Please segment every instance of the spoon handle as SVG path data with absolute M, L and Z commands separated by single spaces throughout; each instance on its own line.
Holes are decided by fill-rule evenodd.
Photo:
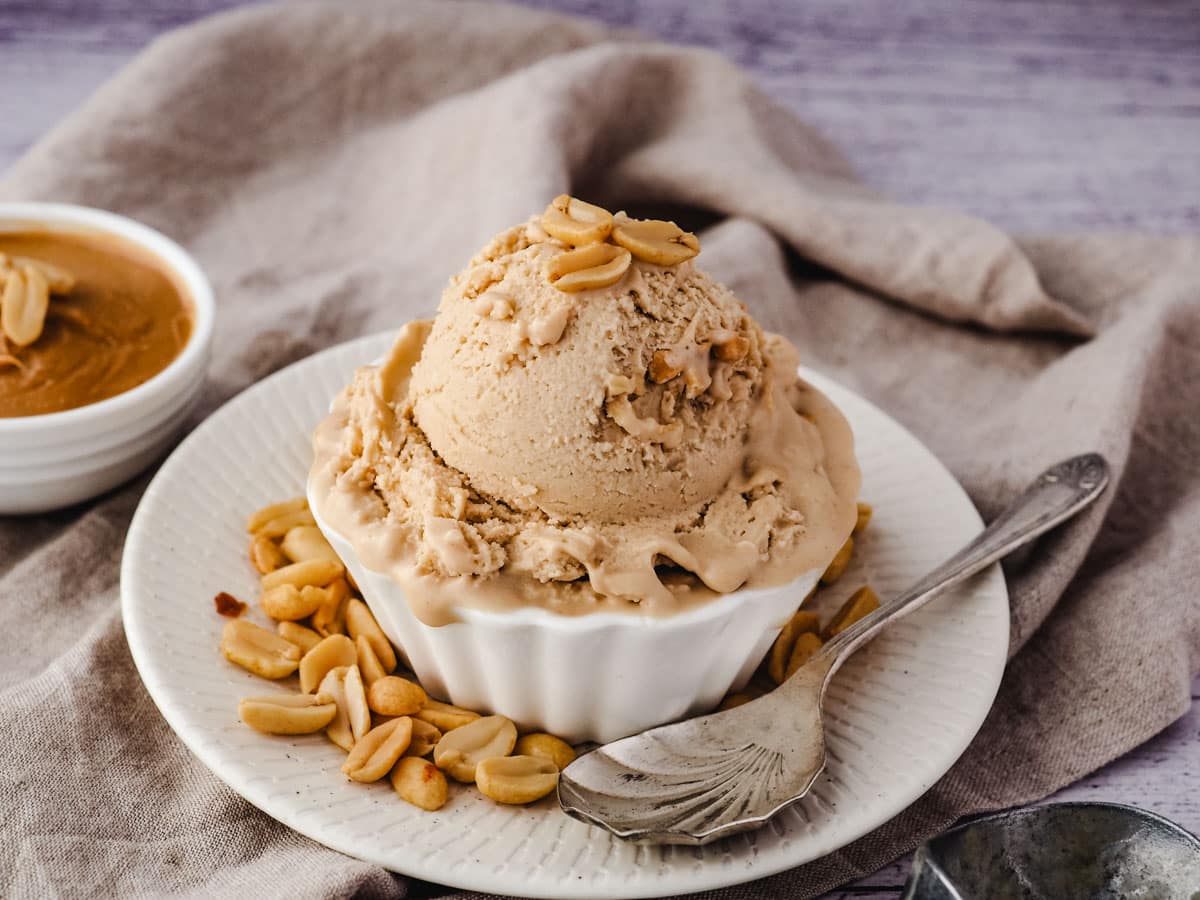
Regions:
M 817 654 L 829 667 L 830 674 L 852 653 L 872 638 L 890 622 L 917 609 L 947 589 L 960 583 L 1079 512 L 1101 494 L 1109 479 L 1109 467 L 1100 454 L 1090 453 L 1064 460 L 1047 470 L 969 544 L 898 597 L 882 606 L 830 640 Z

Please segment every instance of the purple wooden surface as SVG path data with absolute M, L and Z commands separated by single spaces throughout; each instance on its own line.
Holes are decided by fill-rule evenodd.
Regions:
M 1015 230 L 1136 230 L 1172 233 L 1200 232 L 1200 3 L 959 0 L 862 0 L 858 2 L 738 0 L 703 3 L 686 0 L 525 0 L 529 5 L 585 14 L 673 41 L 715 48 L 751 71 L 763 87 L 837 142 L 869 183 L 905 202 L 960 208 Z M 245 0 L 0 0 L 0 170 L 93 91 L 155 34 Z M 1060 799 L 1105 799 L 1146 806 L 1200 832 L 1200 796 L 1192 789 L 1200 762 L 1200 703 L 1187 716 L 1146 745 L 1061 793 Z M 905 859 L 829 897 L 892 898 L 898 896 L 908 868 Z

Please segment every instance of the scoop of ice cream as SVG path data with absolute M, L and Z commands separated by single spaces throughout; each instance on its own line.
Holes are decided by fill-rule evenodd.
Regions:
M 531 242 L 524 226 L 502 236 L 451 282 L 412 376 L 411 395 L 416 422 L 438 454 L 447 464 L 468 474 L 475 488 L 520 510 L 539 510 L 552 517 L 585 517 L 593 523 L 619 522 L 650 515 L 674 514 L 716 494 L 739 467 L 747 425 L 761 393 L 763 380 L 762 333 L 733 294 L 688 263 L 666 268 L 635 263 L 629 275 L 610 287 L 579 293 L 561 293 L 545 278 L 546 265 L 565 248 L 554 241 Z
M 536 604 L 565 614 L 638 606 L 649 614 L 670 612 L 743 585 L 782 583 L 828 563 L 854 526 L 859 478 L 849 426 L 828 400 L 797 377 L 797 352 L 784 338 L 763 333 L 732 293 L 684 260 L 698 248 L 694 237 L 664 246 L 679 230 L 662 223 L 620 236 L 632 247 L 595 243 L 596 218 L 580 227 L 592 242 L 581 253 L 545 231 L 539 219 L 500 234 L 450 282 L 434 322 L 409 323 L 382 364 L 362 368 L 316 433 L 310 492 L 323 518 L 350 540 L 365 566 L 389 573 L 402 584 L 421 619 L 446 622 L 455 606 L 503 608 Z

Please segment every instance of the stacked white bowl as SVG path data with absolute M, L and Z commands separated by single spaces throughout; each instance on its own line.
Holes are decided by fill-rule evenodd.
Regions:
M 193 330 L 182 352 L 167 368 L 137 387 L 106 400 L 62 412 L 22 417 L 0 417 L 0 515 L 35 513 L 63 507 L 91 498 L 124 482 L 156 460 L 171 446 L 196 400 L 204 382 L 212 339 L 215 309 L 211 287 L 195 261 L 180 246 L 159 232 L 117 214 L 73 205 L 41 203 L 0 203 L 0 233 L 32 231 L 107 234 L 136 244 L 157 258 L 182 286 L 193 307 Z

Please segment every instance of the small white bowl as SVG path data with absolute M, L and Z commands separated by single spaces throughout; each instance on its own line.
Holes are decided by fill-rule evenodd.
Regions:
M 162 455 L 178 434 L 203 385 L 212 341 L 215 307 L 211 286 L 191 256 L 173 241 L 154 229 L 113 213 L 81 206 L 45 203 L 0 203 L 0 233 L 31 230 L 71 233 L 103 233 L 132 242 L 158 259 L 179 281 L 192 304 L 193 330 L 183 350 L 165 369 L 134 389 L 92 404 L 60 412 L 26 417 L 0 417 L 0 514 L 35 513 L 63 507 L 89 499 L 129 479 Z
M 387 575 L 363 567 L 349 541 L 323 521 L 311 490 L 308 499 L 319 527 L 348 568 L 384 632 L 402 651 L 414 673 L 430 693 L 470 709 L 503 714 L 524 730 L 546 730 L 570 741 L 608 742 L 669 721 L 712 709 L 729 690 L 741 688 L 749 679 L 785 623 L 816 584 L 823 570 L 810 571 L 784 586 L 736 591 L 676 616 L 654 617 L 609 612 L 565 617 L 536 607 L 501 613 L 457 608 L 458 622 L 433 628 L 416 619 L 400 586 Z

